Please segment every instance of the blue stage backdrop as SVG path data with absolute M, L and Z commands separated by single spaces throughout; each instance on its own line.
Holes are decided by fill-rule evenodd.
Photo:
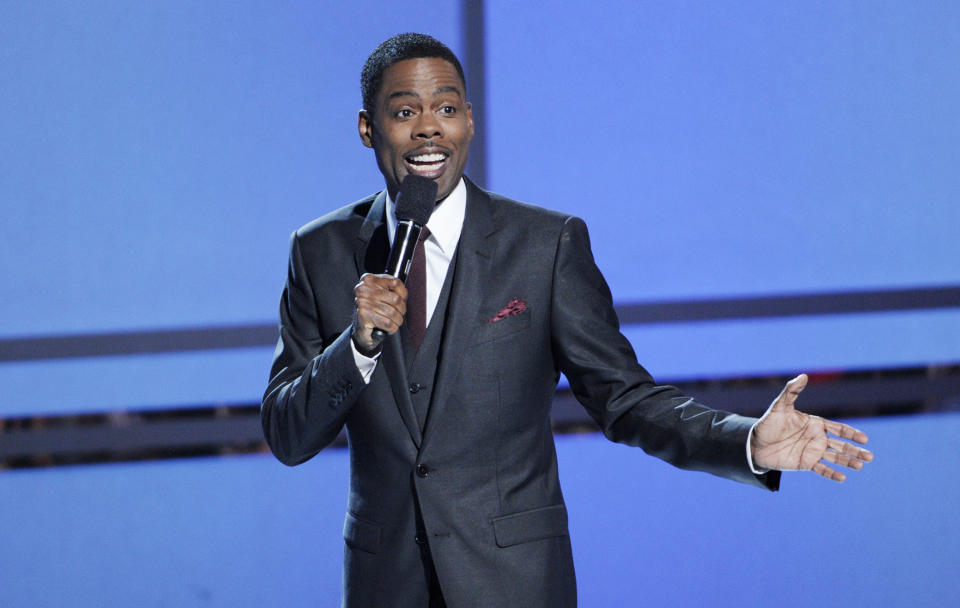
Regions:
M 955 574 L 960 530 L 952 514 L 960 500 L 956 438 L 960 431 L 960 415 L 942 415 L 857 421 L 870 438 L 878 460 L 840 486 L 809 473 L 785 474 L 782 491 L 776 494 L 699 473 L 681 472 L 634 449 L 615 445 L 596 435 L 569 435 L 558 438 L 559 466 L 568 507 L 580 602 L 582 608 L 622 608 L 644 606 L 735 608 L 807 608 L 811 606 L 946 607 L 960 603 L 960 580 Z M 11 608 L 191 607 L 325 607 L 338 605 L 348 469 L 347 452 L 333 449 L 292 470 L 264 455 L 12 471 L 0 476 L 0 539 L 0 605 Z
M 951 3 L 617 3 L 564 5 L 562 10 L 492 0 L 485 3 L 486 20 L 467 24 L 486 33 L 485 71 L 474 78 L 487 95 L 474 101 L 486 117 L 486 186 L 513 196 L 583 216 L 591 227 L 594 251 L 620 305 L 733 297 L 833 293 L 854 290 L 960 287 L 960 175 L 957 143 L 960 139 L 960 8 Z M 416 3 L 402 12 L 387 3 L 237 2 L 49 2 L 0 5 L 0 191 L 5 215 L 0 250 L 0 341 L 24 337 L 273 324 L 285 269 L 288 235 L 296 226 L 383 186 L 371 152 L 361 146 L 355 128 L 360 65 L 375 43 L 400 30 L 425 30 L 449 42 L 463 58 L 484 51 L 465 44 L 459 3 Z M 625 330 L 654 376 L 666 380 L 909 366 L 960 361 L 960 307 L 951 309 L 628 326 Z M 262 345 L 204 352 L 0 362 L 1 416 L 258 401 L 273 349 Z
M 383 187 L 372 152 L 361 145 L 356 126 L 360 106 L 359 71 L 374 45 L 399 31 L 423 30 L 446 41 L 461 54 L 459 6 L 455 3 L 415 3 L 419 10 L 400 10 L 386 2 L 53 2 L 0 4 L 0 192 L 4 214 L 0 252 L 0 339 L 125 331 L 184 329 L 274 322 L 285 273 L 289 235 L 297 226 Z M 47 414 L 258 401 L 265 386 L 273 348 L 268 346 L 235 350 L 0 363 L 0 416 Z
M 489 187 L 583 216 L 592 231 L 594 253 L 619 302 L 649 302 L 960 285 L 960 70 L 960 5 L 942 2 L 746 2 L 726 3 L 650 2 L 566 3 L 561 10 L 545 11 L 540 4 L 490 0 L 488 6 Z M 868 369 L 960 360 L 960 308 L 945 312 L 873 314 L 632 327 L 627 332 L 654 377 L 697 378 L 832 369 Z

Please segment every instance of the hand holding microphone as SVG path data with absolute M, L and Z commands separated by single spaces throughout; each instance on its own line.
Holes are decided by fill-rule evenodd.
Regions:
M 365 274 L 355 288 L 356 309 L 354 315 L 353 339 L 358 350 L 368 355 L 374 353 L 386 336 L 398 330 L 406 314 L 407 291 L 404 285 L 422 228 L 427 222 L 435 206 L 437 185 L 433 180 L 415 175 L 407 175 L 401 183 L 396 202 L 397 227 L 385 273 L 377 275 Z

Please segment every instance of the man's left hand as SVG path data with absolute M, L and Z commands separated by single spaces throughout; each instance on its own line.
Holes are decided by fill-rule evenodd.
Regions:
M 842 440 L 850 440 L 863 445 L 869 440 L 863 432 L 847 425 L 798 411 L 794 408 L 797 397 L 807 384 L 807 376 L 803 373 L 789 382 L 755 427 L 751 443 L 754 465 L 759 468 L 782 470 L 811 470 L 827 478 L 840 482 L 846 479 L 845 474 L 830 467 L 824 461 L 858 470 L 873 459 L 873 453 Z

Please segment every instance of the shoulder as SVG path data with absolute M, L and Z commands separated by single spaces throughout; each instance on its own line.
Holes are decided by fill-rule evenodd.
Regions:
M 311 221 L 296 229 L 291 237 L 303 243 L 314 242 L 338 237 L 345 238 L 355 236 L 366 219 L 378 194 L 372 194 L 364 198 L 344 206 Z
M 492 192 L 482 190 L 471 184 L 470 193 L 479 204 L 486 206 L 494 225 L 506 234 L 527 244 L 542 248 L 544 253 L 551 249 L 573 245 L 590 251 L 590 240 L 587 226 L 581 218 L 562 211 L 553 210 L 538 205 L 520 201 Z
M 339 208 L 307 223 L 296 230 L 296 235 L 300 238 L 306 238 L 314 234 L 319 233 L 358 226 L 364 222 L 378 194 L 372 194 L 364 198 Z
M 532 203 L 516 200 L 500 194 L 484 190 L 468 182 L 470 195 L 488 207 L 492 216 L 502 224 L 514 226 L 520 228 L 525 232 L 542 230 L 557 231 L 572 223 L 583 224 L 582 220 L 568 213 L 551 209 Z

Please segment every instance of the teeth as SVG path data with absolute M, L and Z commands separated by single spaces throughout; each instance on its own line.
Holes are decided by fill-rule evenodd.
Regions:
M 433 153 L 431 154 L 423 154 L 411 157 L 410 158 L 411 162 L 422 163 L 438 163 L 443 161 L 447 157 L 443 154 L 439 153 Z

